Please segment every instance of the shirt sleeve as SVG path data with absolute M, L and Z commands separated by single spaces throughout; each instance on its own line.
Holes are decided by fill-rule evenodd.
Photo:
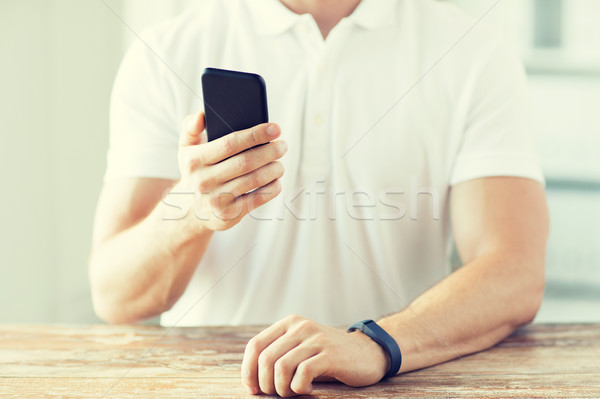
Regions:
M 157 47 L 148 33 L 136 40 L 127 53 L 121 65 L 113 87 L 110 109 L 110 133 L 106 172 L 104 177 L 105 181 L 122 178 L 141 177 L 162 178 L 175 180 L 179 178 L 179 171 L 177 162 L 179 129 L 182 121 L 177 121 L 172 89 L 169 84 L 168 76 L 170 72 L 157 52 Z
M 523 66 L 518 59 L 499 39 L 479 72 L 475 72 L 471 95 L 470 108 L 467 113 L 465 127 L 450 179 L 450 186 L 475 178 L 497 176 L 510 176 L 534 179 L 544 184 L 544 180 L 539 160 L 535 152 L 533 135 L 530 126 L 528 86 Z

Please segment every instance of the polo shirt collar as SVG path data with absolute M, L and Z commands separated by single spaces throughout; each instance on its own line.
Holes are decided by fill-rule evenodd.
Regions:
M 248 7 L 254 23 L 256 32 L 260 35 L 276 35 L 282 33 L 290 28 L 300 19 L 299 15 L 290 10 L 282 3 L 278 0 L 250 0 L 246 2 L 246 7 Z
M 388 28 L 395 25 L 397 16 L 396 9 L 397 0 L 362 0 L 352 14 L 346 19 L 364 28 L 370 30 L 376 30 Z
M 282 33 L 290 28 L 300 20 L 301 16 L 288 9 L 280 0 L 251 0 L 246 2 L 255 24 L 256 32 L 260 35 L 276 35 Z M 362 0 L 352 14 L 346 19 L 350 22 L 369 30 L 375 30 L 388 28 L 394 25 L 396 21 L 396 6 L 397 0 Z

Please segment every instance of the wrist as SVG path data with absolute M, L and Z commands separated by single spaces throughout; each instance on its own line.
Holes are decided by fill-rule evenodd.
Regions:
M 348 328 L 347 332 L 351 333 L 358 330 L 375 342 L 387 355 L 390 365 L 385 374 L 384 378 L 395 376 L 398 372 L 402 363 L 402 354 L 399 347 L 393 337 L 390 335 L 373 320 L 365 320 L 354 324 Z
M 163 195 L 162 199 L 157 208 L 157 215 L 161 221 L 174 222 L 173 224 L 185 225 L 191 227 L 196 225 L 189 223 L 192 219 L 198 219 L 195 218 L 198 195 L 196 191 L 188 184 L 186 184 L 184 180 L 180 180 L 166 192 Z M 201 220 L 196 221 L 201 222 Z
M 372 355 L 372 359 L 370 363 L 374 365 L 374 369 L 380 380 L 385 378 L 391 367 L 391 361 L 390 357 L 382 347 L 361 331 L 357 331 L 353 334 L 357 337 L 356 338 L 361 340 L 362 345 L 368 349 L 368 353 Z
M 213 232 L 197 214 L 198 195 L 185 184 L 181 180 L 166 192 L 153 213 L 152 218 L 155 224 L 160 224 L 164 228 L 171 230 L 180 235 L 182 234 L 192 239 L 204 236 L 210 236 Z

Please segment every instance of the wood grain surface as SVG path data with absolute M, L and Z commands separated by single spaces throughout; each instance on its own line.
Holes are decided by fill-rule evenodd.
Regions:
M 260 327 L 184 328 L 170 329 L 146 326 L 6 326 L 0 326 L 0 397 L 143 398 L 248 397 L 240 382 L 240 366 L 245 343 L 259 331 Z M 490 350 L 436 366 L 392 378 L 370 387 L 356 389 L 337 384 L 315 384 L 314 397 L 384 398 L 389 397 L 458 397 L 462 398 L 499 397 L 553 397 L 600 398 L 600 325 L 531 325 L 520 330 Z

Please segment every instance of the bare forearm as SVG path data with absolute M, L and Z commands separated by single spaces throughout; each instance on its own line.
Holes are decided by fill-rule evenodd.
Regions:
M 380 325 L 396 339 L 403 353 L 403 362 L 400 372 L 405 372 L 440 363 L 461 356 L 489 348 L 510 334 L 518 327 L 532 320 L 539 307 L 543 294 L 544 284 L 543 267 L 529 267 L 525 262 L 543 262 L 543 259 L 523 260 L 500 253 L 480 257 L 457 271 L 425 293 L 400 313 L 387 317 L 380 321 Z
M 140 223 L 100 243 L 93 251 L 90 263 L 90 274 L 94 304 L 97 314 L 107 321 L 116 323 L 137 321 L 157 315 L 169 309 L 184 291 L 206 249 L 212 235 L 211 231 L 198 229 L 198 221 L 193 218 L 178 220 L 164 220 L 165 205 L 160 203 L 154 211 Z
M 159 314 L 169 309 L 182 295 L 206 249 L 213 232 L 227 230 L 238 224 L 246 214 L 276 197 L 281 191 L 280 179 L 285 171 L 279 160 L 287 152 L 287 143 L 276 139 L 282 134 L 277 124 L 263 124 L 208 142 L 204 133 L 204 114 L 187 117 L 180 140 L 178 162 L 181 175 L 179 182 L 166 179 L 137 178 L 132 181 L 123 180 L 110 182 L 103 187 L 96 216 L 94 236 L 94 245 L 90 262 L 90 273 L 95 310 L 100 317 L 111 322 L 132 322 Z M 161 200 L 165 190 L 169 190 L 169 201 Z

